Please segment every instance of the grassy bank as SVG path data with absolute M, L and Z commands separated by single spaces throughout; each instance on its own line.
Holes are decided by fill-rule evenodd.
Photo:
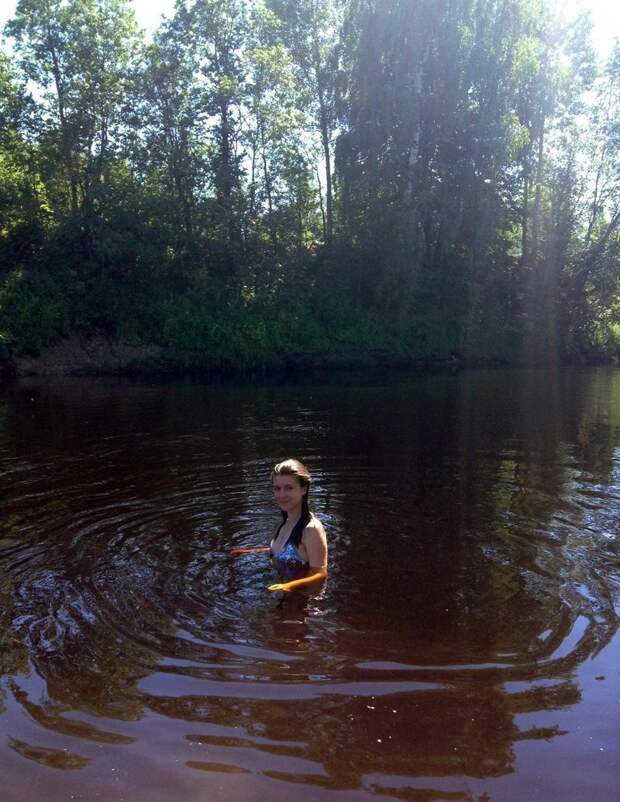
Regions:
M 12 271 L 0 287 L 0 344 L 3 364 L 36 372 L 243 372 L 279 370 L 297 366 L 388 365 L 460 360 L 509 361 L 517 356 L 518 338 L 514 330 L 497 322 L 493 329 L 469 330 L 440 314 L 418 313 L 405 309 L 397 316 L 353 301 L 344 289 L 331 286 L 317 275 L 316 266 L 307 264 L 293 267 L 275 291 L 258 293 L 249 290 L 204 286 L 194 280 L 181 289 L 162 274 L 149 280 L 81 287 L 66 273 Z M 80 349 L 88 356 L 80 361 Z

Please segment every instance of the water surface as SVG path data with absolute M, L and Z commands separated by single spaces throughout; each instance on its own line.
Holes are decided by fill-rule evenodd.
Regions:
M 24 380 L 0 394 L 0 771 L 3 802 L 91 800 L 139 802 L 373 800 L 496 802 L 618 802 L 620 727 L 620 370 L 592 369 L 563 371 L 472 371 L 458 375 L 342 377 L 284 385 L 224 386 L 194 382 L 149 385 L 107 380 Z M 289 455 L 301 457 L 313 472 L 312 506 L 328 529 L 331 573 L 324 589 L 309 598 L 293 595 L 282 602 L 264 589 L 274 578 L 269 561 L 257 556 L 230 559 L 230 546 L 264 545 L 278 522 L 268 483 L 271 464 Z

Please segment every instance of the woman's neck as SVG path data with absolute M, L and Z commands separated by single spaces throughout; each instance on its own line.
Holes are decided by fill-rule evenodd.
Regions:
M 287 516 L 286 522 L 289 526 L 294 527 L 296 523 L 300 520 L 302 512 L 302 508 L 300 504 L 299 506 L 289 512 Z

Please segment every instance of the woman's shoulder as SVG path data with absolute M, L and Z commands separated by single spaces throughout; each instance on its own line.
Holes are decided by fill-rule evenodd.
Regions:
M 304 528 L 302 536 L 317 537 L 317 536 L 323 540 L 327 537 L 322 522 L 312 514 L 311 519 L 308 523 Z

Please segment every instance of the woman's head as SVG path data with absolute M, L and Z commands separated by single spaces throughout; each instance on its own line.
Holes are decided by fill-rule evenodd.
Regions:
M 290 458 L 275 464 L 272 473 L 272 480 L 279 476 L 288 476 L 295 477 L 300 485 L 307 491 L 311 482 L 311 476 L 305 465 L 296 459 Z
M 275 499 L 283 514 L 285 520 L 289 512 L 293 512 L 301 506 L 301 519 L 307 523 L 311 519 L 308 507 L 308 495 L 311 479 L 308 469 L 299 461 L 295 459 L 287 459 L 275 465 L 272 472 L 272 481 Z

